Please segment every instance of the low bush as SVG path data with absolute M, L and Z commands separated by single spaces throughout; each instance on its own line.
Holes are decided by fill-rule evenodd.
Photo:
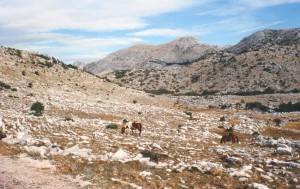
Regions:
M 268 107 L 264 105 L 259 102 L 248 102 L 250 103 L 246 103 L 245 108 L 245 109 L 252 110 L 259 110 L 263 112 L 265 112 L 269 111 L 269 107 Z
M 121 70 L 113 72 L 115 73 L 115 77 L 117 78 L 121 78 L 124 77 L 129 70 Z
M 150 161 L 156 162 L 157 164 L 158 160 L 158 155 L 155 153 L 148 150 L 143 150 L 142 152 L 141 150 L 141 155 L 142 153 L 143 157 L 150 158 Z
M 5 89 L 11 89 L 11 86 L 7 84 L 5 84 L 5 83 L 0 81 L 0 89 L 4 88 Z
M 118 125 L 113 123 L 114 124 L 110 124 L 106 126 L 106 129 L 118 129 Z
M 294 104 L 291 102 L 286 103 L 288 104 L 283 103 L 279 105 L 279 107 L 274 110 L 277 112 L 291 112 L 300 111 L 300 102 Z
M 44 105 L 40 102 L 36 101 L 38 102 L 33 103 L 30 109 L 33 113 L 33 115 L 37 116 L 41 116 L 43 114 L 44 110 Z

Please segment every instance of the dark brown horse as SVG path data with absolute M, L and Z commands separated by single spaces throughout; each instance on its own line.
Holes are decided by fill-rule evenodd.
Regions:
M 232 142 L 233 143 L 239 143 L 239 139 L 238 139 L 237 135 L 233 134 L 234 133 L 230 133 L 227 135 L 222 136 L 220 143 Z
M 134 130 L 138 130 L 139 132 L 139 136 L 141 136 L 142 128 L 142 124 L 141 123 L 133 122 L 131 125 L 130 129 L 132 130 L 132 134 Z

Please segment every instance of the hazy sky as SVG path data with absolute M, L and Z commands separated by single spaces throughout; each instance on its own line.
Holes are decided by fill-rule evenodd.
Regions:
M 38 52 L 59 58 L 67 63 L 72 63 L 77 60 L 87 62 L 95 61 L 114 51 L 137 44 L 158 44 L 165 43 L 183 36 L 195 36 L 202 42 L 215 45 L 235 44 L 244 37 L 256 31 L 264 29 L 283 29 L 300 27 L 300 0 L 201 0 L 0 0 L 0 45 Z

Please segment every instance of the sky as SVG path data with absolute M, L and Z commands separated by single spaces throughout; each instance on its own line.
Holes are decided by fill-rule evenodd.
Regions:
M 81 61 L 87 63 L 99 60 L 112 52 L 138 44 L 156 45 L 166 43 L 184 36 L 194 36 L 202 42 L 213 45 L 233 45 L 237 43 L 243 38 L 257 31 L 265 29 L 288 29 L 300 27 L 300 0 L 182 0 L 25 0 L 0 0 L 0 45 L 36 52 L 58 58 L 66 63 L 72 63 L 76 61 Z

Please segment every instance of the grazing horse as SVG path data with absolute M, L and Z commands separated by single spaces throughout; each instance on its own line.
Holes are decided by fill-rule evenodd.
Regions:
M 133 122 L 130 127 L 130 128 L 132 132 L 132 134 L 134 130 L 138 130 L 139 132 L 139 136 L 141 136 L 142 128 L 142 124 L 141 123 Z
M 238 138 L 235 134 L 231 133 L 230 133 L 227 135 L 222 136 L 220 143 L 232 142 L 233 143 L 239 143 L 239 139 Z
M 132 134 L 134 130 L 138 130 L 139 132 L 139 136 L 141 136 L 142 128 L 142 124 L 140 123 L 134 122 L 130 122 L 126 121 L 125 123 L 124 121 L 125 125 L 121 128 L 121 133 L 124 134 L 126 133 L 126 130 L 130 128 L 130 129 L 132 132 Z

